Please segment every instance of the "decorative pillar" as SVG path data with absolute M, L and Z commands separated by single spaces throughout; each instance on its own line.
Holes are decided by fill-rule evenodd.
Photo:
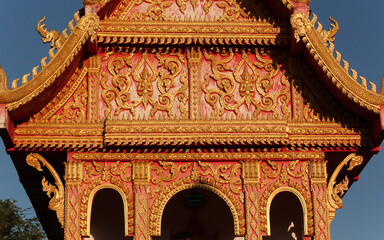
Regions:
M 242 164 L 242 175 L 244 187 L 245 207 L 246 227 L 246 231 L 245 240 L 261 240 L 260 225 L 260 206 L 259 201 L 260 179 L 260 161 L 243 161 Z
M 67 162 L 65 165 L 65 205 L 64 209 L 65 213 L 64 224 L 64 240 L 81 240 L 80 231 L 80 215 L 81 187 L 81 183 L 83 176 L 83 165 L 81 161 L 76 161 L 72 159 L 72 155 L 69 153 Z
M 150 177 L 150 163 L 145 161 L 136 161 L 132 162 L 133 170 L 133 176 L 134 198 L 135 198 L 134 203 L 134 212 L 135 220 L 134 218 L 135 223 L 134 232 L 134 240 L 150 240 L 149 227 L 149 209 L 148 200 Z
M 315 160 L 311 162 L 310 169 L 310 178 L 312 198 L 314 209 L 314 228 L 315 232 L 314 236 L 314 240 L 330 240 L 330 226 L 328 209 L 327 190 L 327 167 L 326 161 L 322 160 Z
M 201 79 L 200 75 L 201 75 L 200 71 L 201 67 L 202 56 L 200 48 L 196 47 L 191 47 L 193 48 L 188 49 L 187 53 L 189 73 L 189 97 L 190 101 L 189 106 L 189 119 L 193 120 L 197 120 L 201 119 Z
M 101 57 L 98 55 L 94 55 L 89 58 L 88 63 L 88 69 L 89 67 L 88 76 L 88 91 L 87 112 L 87 122 L 91 122 L 93 123 L 98 122 L 98 114 L 99 108 L 98 106 L 99 102 L 98 95 L 101 64 Z

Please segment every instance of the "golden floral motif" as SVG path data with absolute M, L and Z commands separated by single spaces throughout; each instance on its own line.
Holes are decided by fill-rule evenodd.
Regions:
M 73 97 L 74 102 L 68 102 L 64 105 L 62 113 L 54 115 L 51 117 L 51 121 L 56 122 L 71 121 L 79 123 L 80 122 L 84 122 L 85 120 L 86 113 L 87 99 L 87 83 L 85 80 L 74 94 Z
M 182 172 L 186 172 L 190 166 L 191 164 L 192 163 L 188 163 L 177 165 L 173 162 L 159 161 L 158 164 L 160 165 L 153 165 L 151 166 L 151 170 L 155 172 L 157 176 L 157 178 L 153 177 L 151 181 L 154 185 L 158 185 L 156 187 L 152 189 L 151 194 L 152 197 L 162 190 L 164 186 L 164 182 L 167 182 L 172 181 L 178 177 L 180 171 Z M 163 170 L 169 170 L 169 174 L 165 175 Z
M 284 76 L 281 76 L 281 80 L 280 84 L 284 86 L 283 90 L 277 92 L 273 91 L 273 85 L 278 78 L 279 69 L 273 60 L 265 59 L 257 48 L 254 55 L 247 51 L 242 51 L 241 55 L 241 59 L 237 64 L 235 68 L 231 67 L 235 54 L 231 48 L 227 51 L 222 51 L 219 55 L 204 51 L 204 58 L 211 63 L 212 74 L 205 74 L 202 88 L 205 94 L 205 99 L 212 109 L 211 118 L 215 118 L 223 116 L 225 112 L 233 112 L 239 119 L 244 111 L 240 111 L 240 106 L 245 105 L 248 112 L 252 113 L 252 118 L 256 119 L 261 111 L 272 113 L 274 119 L 282 118 L 285 119 L 289 117 L 289 111 L 287 107 L 290 98 L 289 93 L 289 83 Z M 282 116 L 280 116 L 277 106 L 280 101 L 281 106 Z M 212 82 L 214 82 L 215 87 L 212 87 Z M 239 92 L 240 98 L 236 97 Z M 256 59 L 251 61 L 251 57 Z
M 136 117 L 136 109 L 141 105 L 145 111 L 148 106 L 152 107 L 148 117 L 153 118 L 157 112 L 165 112 L 170 119 L 175 117 L 174 107 L 176 100 L 179 104 L 178 110 L 182 119 L 187 117 L 187 91 L 188 86 L 186 73 L 183 69 L 185 61 L 182 53 L 175 51 L 167 51 L 163 52 L 158 52 L 154 55 L 157 59 L 159 63 L 154 63 L 149 57 L 149 53 L 146 52 L 142 53 L 139 63 L 133 67 L 131 61 L 134 53 L 130 52 L 127 57 L 114 56 L 108 63 L 108 71 L 112 75 L 111 86 L 108 83 L 108 75 L 104 71 L 101 83 L 103 88 L 102 97 L 106 104 L 105 116 L 109 116 L 113 108 L 115 108 L 113 115 L 118 116 L 122 110 L 129 110 L 131 116 Z M 155 90 L 159 94 L 154 94 Z M 158 95 L 156 100 L 154 95 Z M 153 86 L 157 86 L 156 90 Z
M 273 161 L 267 160 L 267 162 L 270 167 L 270 168 L 265 164 L 260 164 L 262 171 L 264 174 L 262 178 L 261 187 L 263 187 L 267 184 L 268 180 L 268 178 L 271 179 L 277 178 L 279 175 L 281 171 L 281 166 L 278 165 L 277 162 Z
M 120 184 L 120 180 L 124 182 L 129 182 L 133 180 L 130 174 L 129 175 L 132 165 L 129 161 L 120 165 L 120 161 L 115 162 L 109 165 L 105 161 L 104 165 L 100 163 L 93 161 L 93 167 L 89 164 L 85 164 L 85 170 L 88 176 L 82 180 L 86 183 L 90 183 L 95 182 L 99 184 L 103 181 L 108 181 L 112 183 L 117 183 L 118 187 Z M 92 180 L 93 176 L 98 176 L 96 179 Z
M 210 163 L 206 162 L 199 161 L 191 163 L 177 164 L 170 162 L 159 161 L 151 166 L 152 172 L 152 178 L 151 182 L 156 186 L 152 190 L 152 198 L 162 191 L 165 187 L 164 182 L 169 182 L 173 181 L 178 178 L 180 173 L 184 173 L 190 170 L 189 178 L 193 181 L 197 181 L 203 176 L 211 176 L 214 182 L 218 184 L 228 184 L 229 188 L 234 194 L 239 196 L 240 199 L 243 203 L 244 199 L 241 184 L 242 184 L 241 177 L 241 164 L 223 164 L 215 166 Z M 165 175 L 163 171 L 168 171 L 169 169 L 169 174 Z
M 201 2 L 202 8 L 207 16 L 208 15 L 213 5 L 217 8 L 223 11 L 215 17 L 215 20 L 220 21 L 233 21 L 237 20 L 241 17 L 245 18 L 248 17 L 248 14 L 244 12 L 243 8 L 234 0 L 226 0 L 218 1 L 208 0 L 176 0 L 175 2 L 163 0 L 146 0 L 145 2 L 149 4 L 144 12 L 136 12 L 129 16 L 129 20 L 133 21 L 146 20 L 158 21 L 160 20 L 164 21 L 168 20 L 172 20 L 170 16 L 167 15 L 167 9 L 174 7 L 173 4 L 175 4 L 177 9 L 179 10 L 182 15 L 186 14 L 187 5 L 191 6 L 194 11 L 197 7 L 199 1 Z M 128 4 L 123 12 L 126 14 L 130 11 L 128 9 L 133 7 L 134 5 L 138 5 L 142 4 L 143 0 L 138 0 L 133 2 L 136 4 Z M 125 15 L 120 15 L 120 18 L 124 16 Z
M 212 164 L 213 163 L 198 161 L 202 171 L 199 173 L 203 176 L 208 176 L 208 175 L 212 176 L 217 183 L 225 184 L 229 183 L 230 190 L 235 194 L 240 195 L 240 201 L 244 202 L 244 196 L 242 190 L 241 184 L 242 184 L 241 178 L 239 178 L 241 168 L 241 164 L 234 164 L 236 165 L 229 164 L 225 164 L 219 165 L 215 168 Z M 230 170 L 230 171 L 228 175 L 228 170 Z

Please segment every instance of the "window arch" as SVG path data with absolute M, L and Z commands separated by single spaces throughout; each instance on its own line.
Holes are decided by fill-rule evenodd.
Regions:
M 219 196 L 215 193 L 207 189 L 199 188 L 189 188 L 178 192 L 171 197 L 164 208 L 161 224 L 161 236 L 157 237 L 153 237 L 153 239 L 158 240 L 169 239 L 174 240 L 189 239 L 193 240 L 197 239 L 206 240 L 204 239 L 215 240 L 219 239 L 224 240 L 233 240 L 235 236 L 233 216 L 227 203 Z
M 224 194 L 224 192 L 215 186 L 215 187 L 206 184 L 198 183 L 191 183 L 187 184 L 180 185 L 173 188 L 166 194 L 160 199 L 159 198 L 155 200 L 154 205 L 159 207 L 156 208 L 151 209 L 157 211 L 152 211 L 150 216 L 151 222 L 151 236 L 161 236 L 161 228 L 162 223 L 161 222 L 164 209 L 169 200 L 176 194 L 181 191 L 188 189 L 203 189 L 214 193 L 224 201 L 227 205 L 232 213 L 235 235 L 243 235 L 239 228 L 244 227 L 244 222 L 240 222 L 240 217 L 244 217 L 238 213 L 242 213 L 238 207 L 241 203 L 236 200 L 231 193 Z
M 128 210 L 127 201 L 123 190 L 116 186 L 111 184 L 106 184 L 95 187 L 90 194 L 89 199 L 88 205 L 87 228 L 87 235 L 89 236 L 93 235 L 96 240 L 98 239 L 92 231 L 92 228 L 96 229 L 95 225 L 102 224 L 99 222 L 105 222 L 104 226 L 106 231 L 111 232 L 109 230 L 114 229 L 113 231 L 118 233 L 118 235 L 122 238 L 108 237 L 110 239 L 128 239 L 123 237 L 128 235 Z M 111 229 L 108 229 L 108 225 L 110 225 Z
M 304 235 L 308 235 L 307 216 L 307 210 L 306 203 L 304 199 L 300 193 L 295 189 L 287 187 L 283 187 L 275 190 L 271 195 L 268 200 L 267 207 L 267 235 L 272 237 L 266 238 L 271 240 L 274 239 L 292 239 L 296 240 L 303 239 Z

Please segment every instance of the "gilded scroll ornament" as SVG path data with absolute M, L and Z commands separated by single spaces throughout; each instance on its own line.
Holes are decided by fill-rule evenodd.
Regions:
M 151 182 L 156 186 L 152 190 L 152 197 L 156 196 L 160 192 L 166 187 L 165 182 L 171 182 L 176 179 L 181 177 L 182 173 L 189 173 L 189 178 L 193 181 L 198 181 L 200 177 L 204 177 L 209 176 L 215 183 L 223 185 L 228 185 L 229 189 L 236 195 L 238 195 L 241 201 L 243 202 L 244 198 L 241 185 L 242 184 L 241 177 L 241 164 L 226 164 L 214 165 L 211 163 L 200 161 L 189 163 L 177 164 L 170 162 L 159 161 L 158 164 L 154 164 L 151 166 L 152 174 L 152 178 Z
M 128 19 L 132 21 L 143 21 L 147 20 L 156 21 L 162 21 L 173 20 L 170 16 L 171 11 L 173 16 L 176 16 L 183 20 L 193 17 L 193 15 L 188 15 L 187 7 L 190 13 L 195 11 L 200 13 L 204 12 L 205 16 L 203 18 L 209 17 L 216 21 L 235 21 L 239 19 L 248 17 L 248 15 L 236 1 L 232 0 L 224 0 L 220 1 L 208 0 L 176 0 L 175 2 L 162 0 L 147 0 L 148 6 L 144 9 L 137 10 L 138 5 L 142 4 L 142 1 L 136 1 L 135 4 L 127 4 L 126 9 L 118 14 L 119 19 L 124 19 L 128 13 Z M 129 9 L 134 9 L 137 11 L 131 11 L 134 13 L 129 13 Z
M 64 187 L 62 182 L 59 176 L 56 171 L 48 162 L 44 157 L 37 153 L 30 153 L 26 159 L 27 165 L 31 166 L 37 170 L 43 172 L 41 164 L 47 168 L 52 175 L 55 180 L 55 186 L 51 184 L 43 177 L 42 182 L 42 189 L 47 195 L 50 199 L 48 207 L 49 209 L 55 211 L 58 219 L 62 227 L 64 223 Z
M 91 42 L 95 42 L 97 38 L 97 32 L 100 22 L 99 16 L 96 14 L 86 14 L 81 18 L 79 24 L 78 22 L 78 27 L 81 29 L 86 29 L 89 37 L 89 39 Z
M 156 187 L 152 189 L 151 194 L 152 197 L 162 190 L 164 186 L 164 182 L 167 182 L 172 181 L 178 177 L 180 171 L 181 172 L 186 172 L 190 166 L 191 164 L 192 163 L 187 163 L 179 165 L 174 164 L 173 162 L 163 161 L 159 161 L 159 165 L 153 165 L 151 166 L 151 170 L 155 172 L 157 176 L 157 178 L 153 177 L 151 181 L 154 185 L 158 185 Z M 169 170 L 169 174 L 165 175 L 164 170 Z
M 117 116 L 124 110 L 128 110 L 131 117 L 138 118 L 137 111 L 142 107 L 148 118 L 153 118 L 156 114 L 161 115 L 161 112 L 165 112 L 170 119 L 174 118 L 176 114 L 181 118 L 185 119 L 187 115 L 187 76 L 184 67 L 185 62 L 183 54 L 177 51 L 168 50 L 154 54 L 145 52 L 141 54 L 131 52 L 125 56 L 112 56 L 108 63 L 108 68 L 109 74 L 102 72 L 102 79 L 101 84 L 103 88 L 102 97 L 105 102 L 106 106 L 104 113 L 107 118 L 114 108 L 113 116 Z M 132 58 L 140 59 L 136 65 L 132 66 Z M 178 102 L 178 112 L 175 113 L 174 105 Z M 156 62 L 153 58 L 157 58 Z
M 217 183 L 225 184 L 229 183 L 229 187 L 231 191 L 235 194 L 240 195 L 240 201 L 244 203 L 244 197 L 241 186 L 242 182 L 240 177 L 238 176 L 240 175 L 239 170 L 241 170 L 241 165 L 239 164 L 231 165 L 233 164 L 228 164 L 218 165 L 216 168 L 212 163 L 199 161 L 199 165 L 202 171 L 199 173 L 203 176 L 208 176 L 208 175 L 212 176 Z M 228 173 L 227 173 L 229 169 L 230 169 L 229 175 Z
M 208 51 L 204 51 L 204 58 L 211 63 L 211 70 L 212 74 L 205 74 L 202 88 L 205 94 L 205 100 L 212 109 L 210 117 L 214 119 L 222 116 L 227 112 L 233 112 L 236 117 L 240 118 L 242 114 L 251 114 L 252 119 L 256 119 L 261 112 L 266 112 L 272 114 L 273 119 L 288 118 L 289 114 L 287 106 L 290 99 L 289 90 L 289 84 L 284 75 L 277 77 L 280 71 L 278 66 L 272 59 L 268 59 L 262 56 L 259 49 L 255 49 L 253 54 L 249 51 L 241 51 L 241 60 L 235 60 L 240 56 L 231 49 L 224 50 L 219 53 L 215 53 Z M 282 85 L 283 90 L 277 91 L 274 88 L 277 82 Z
M 299 42 L 301 37 L 302 37 L 305 35 L 306 31 L 312 27 L 311 23 L 309 22 L 307 16 L 304 14 L 299 12 L 291 15 L 291 17 L 290 21 L 293 29 L 293 33 L 297 43 L 298 42 Z

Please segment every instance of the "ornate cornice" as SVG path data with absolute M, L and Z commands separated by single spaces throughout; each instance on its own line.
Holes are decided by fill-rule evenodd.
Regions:
M 15 129 L 14 148 L 31 148 L 35 147 L 50 148 L 85 148 L 98 149 L 102 147 L 132 147 L 145 145 L 149 147 L 174 146 L 192 146 L 207 145 L 212 146 L 224 144 L 228 146 L 238 146 L 257 145 L 270 146 L 274 145 L 287 146 L 310 147 L 316 146 L 321 147 L 343 146 L 354 147 L 369 146 L 370 142 L 371 132 L 361 130 L 362 126 L 354 126 L 354 128 L 346 128 L 337 123 L 293 123 L 281 121 L 271 122 L 262 121 L 258 122 L 246 121 L 220 121 L 183 121 L 176 123 L 172 121 L 108 121 L 104 124 L 100 123 L 91 124 L 85 123 L 66 124 L 62 123 L 32 123 L 28 125 L 20 125 Z
M 284 160 L 305 159 L 303 160 L 312 159 L 324 159 L 325 156 L 323 152 L 307 151 L 309 152 L 285 152 L 279 151 L 281 152 L 199 152 L 191 153 L 193 152 L 175 153 L 136 153 L 76 153 L 73 155 L 73 159 L 86 161 L 103 160 L 101 161 L 116 160 L 123 160 L 125 161 L 130 160 L 161 161 L 169 160 L 172 161 L 176 160 L 191 161 L 210 161 L 219 160 L 238 161 L 247 160 L 247 161 L 268 159 L 271 160 Z
M 287 25 L 278 26 L 261 20 L 252 19 L 248 19 L 240 22 L 225 22 L 205 20 L 201 20 L 189 21 L 185 20 L 165 21 L 147 21 L 149 20 L 133 21 L 105 20 L 100 24 L 98 35 L 98 42 L 106 44 L 131 44 L 182 45 L 194 45 L 197 43 L 203 45 L 287 45 L 291 37 L 290 30 Z
M 40 94 L 54 83 L 72 62 L 83 46 L 88 39 L 94 42 L 96 39 L 96 30 L 99 24 L 99 19 L 97 15 L 93 14 L 86 15 L 80 18 L 77 12 L 74 16 L 76 23 L 76 27 L 73 26 L 73 20 L 68 24 L 71 34 L 68 36 L 65 29 L 61 35 L 62 40 L 56 42 L 49 52 L 50 61 L 46 63 L 47 56 L 41 60 L 42 71 L 37 72 L 38 66 L 33 69 L 32 74 L 33 75 L 32 79 L 28 81 L 27 79 L 30 74 L 25 75 L 21 86 L 17 88 L 17 83 L 18 79 L 13 82 L 13 89 L 8 89 L 7 85 L 7 80 L 5 72 L 0 67 L 0 103 L 8 103 L 7 108 L 9 111 L 13 111 L 29 102 Z
M 384 95 L 376 93 L 376 84 L 369 82 L 371 86 L 368 90 L 366 79 L 360 76 L 361 82 L 360 84 L 357 79 L 358 75 L 354 69 L 350 69 L 347 61 L 343 60 L 343 66 L 341 66 L 341 54 L 336 51 L 336 58 L 334 55 L 334 44 L 333 44 L 335 28 L 338 28 L 337 22 L 331 19 L 333 28 L 329 31 L 323 30 L 321 24 L 317 22 L 317 18 L 315 14 L 311 21 L 305 14 L 299 13 L 294 13 L 291 17 L 291 23 L 296 41 L 302 41 L 311 57 L 317 65 L 324 73 L 324 79 L 328 85 L 332 85 L 341 92 L 340 93 L 363 108 L 377 114 L 380 110 L 380 105 L 384 105 Z M 318 27 L 316 29 L 315 27 L 316 22 Z M 351 71 L 352 75 L 348 72 Z

